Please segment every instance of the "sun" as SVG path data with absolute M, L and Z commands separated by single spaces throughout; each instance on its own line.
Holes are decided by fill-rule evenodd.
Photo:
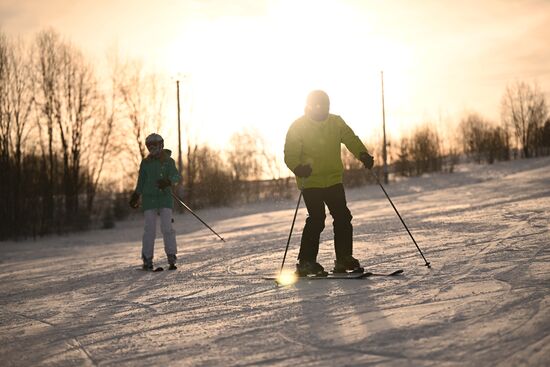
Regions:
M 391 130 L 393 115 L 391 109 L 405 105 L 407 89 L 403 82 L 407 71 L 405 65 L 411 57 L 406 46 L 375 31 L 371 22 L 359 19 L 355 8 L 336 1 L 277 1 L 263 14 L 252 17 L 238 16 L 211 18 L 207 17 L 187 24 L 166 50 L 166 67 L 172 74 L 183 73 L 189 76 L 187 84 L 192 90 L 192 107 L 194 124 L 204 139 L 213 145 L 227 144 L 233 132 L 252 127 L 263 136 L 274 150 L 281 151 L 286 132 L 290 124 L 302 114 L 306 96 L 312 89 L 325 89 L 334 102 L 330 112 L 342 115 L 364 141 L 374 132 L 373 125 L 381 122 L 380 70 L 384 68 L 386 83 L 386 97 L 387 125 Z M 315 17 L 310 13 L 314 7 Z

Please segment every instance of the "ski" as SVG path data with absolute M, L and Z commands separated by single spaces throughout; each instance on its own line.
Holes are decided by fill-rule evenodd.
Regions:
M 399 269 L 392 272 L 386 273 L 371 273 L 367 276 L 395 276 L 403 273 L 404 271 L 403 269 Z
M 158 267 L 153 269 L 148 270 L 150 269 L 145 269 L 141 268 L 135 269 L 137 270 L 149 272 L 159 272 L 164 271 L 164 268 L 162 267 Z
M 297 280 L 319 280 L 342 279 L 359 279 L 366 278 L 374 276 L 389 277 L 395 276 L 404 273 L 403 269 L 399 269 L 392 272 L 384 273 L 367 272 L 359 273 L 330 273 L 326 276 L 315 276 L 297 277 Z M 278 276 L 266 276 L 261 278 L 265 280 L 278 280 Z
M 373 276 L 395 276 L 403 273 L 403 269 L 399 269 L 392 272 L 386 273 L 376 273 L 368 271 L 360 273 L 356 272 L 342 273 L 330 273 L 325 277 L 320 276 L 304 277 L 300 277 L 300 279 L 304 278 L 305 279 L 356 279 L 367 278 Z

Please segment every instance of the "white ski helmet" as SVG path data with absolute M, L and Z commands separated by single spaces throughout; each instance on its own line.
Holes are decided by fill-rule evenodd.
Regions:
M 145 143 L 147 148 L 151 155 L 155 156 L 156 155 L 160 154 L 164 147 L 164 140 L 159 134 L 153 133 L 146 137 Z

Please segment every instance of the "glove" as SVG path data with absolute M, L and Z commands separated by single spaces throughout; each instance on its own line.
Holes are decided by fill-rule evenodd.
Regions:
M 133 192 L 135 193 L 132 193 L 129 203 L 130 207 L 134 209 L 136 209 L 139 207 L 139 203 L 140 195 L 138 192 Z
M 167 187 L 171 186 L 171 181 L 167 178 L 162 178 L 157 181 L 157 187 L 160 189 L 165 189 Z
M 360 155 L 359 160 L 363 163 L 364 167 L 371 170 L 374 164 L 374 159 L 371 155 L 366 152 L 361 152 Z
M 310 176 L 312 172 L 312 169 L 310 165 L 308 164 L 304 165 L 298 165 L 293 171 L 297 177 L 306 177 L 306 178 Z

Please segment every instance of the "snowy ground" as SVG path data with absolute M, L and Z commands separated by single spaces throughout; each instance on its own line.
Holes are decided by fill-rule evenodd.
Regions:
M 404 275 L 394 278 L 371 278 L 360 280 L 303 281 L 282 288 L 260 277 L 278 271 L 296 202 L 264 203 L 241 208 L 208 209 L 198 213 L 228 240 L 224 245 L 189 215 L 176 217 L 181 264 L 177 272 L 147 273 L 138 271 L 142 222 L 136 220 L 118 224 L 116 229 L 18 243 L 0 242 L 0 360 L 2 366 L 52 365 L 135 365 L 229 366 L 266 365 L 289 366 L 463 366 L 550 366 L 550 158 L 501 163 L 491 166 L 464 165 L 456 174 L 440 174 L 399 181 L 386 188 L 433 267 L 428 269 L 378 186 L 348 190 L 348 199 L 354 218 L 355 254 L 369 270 L 405 269 Z M 328 217 L 319 260 L 327 268 L 333 261 L 331 221 Z M 297 254 L 299 235 L 295 234 L 286 262 L 291 270 Z M 161 240 L 157 240 L 157 265 L 165 264 Z M 298 234 L 305 218 L 303 206 L 298 216 Z

